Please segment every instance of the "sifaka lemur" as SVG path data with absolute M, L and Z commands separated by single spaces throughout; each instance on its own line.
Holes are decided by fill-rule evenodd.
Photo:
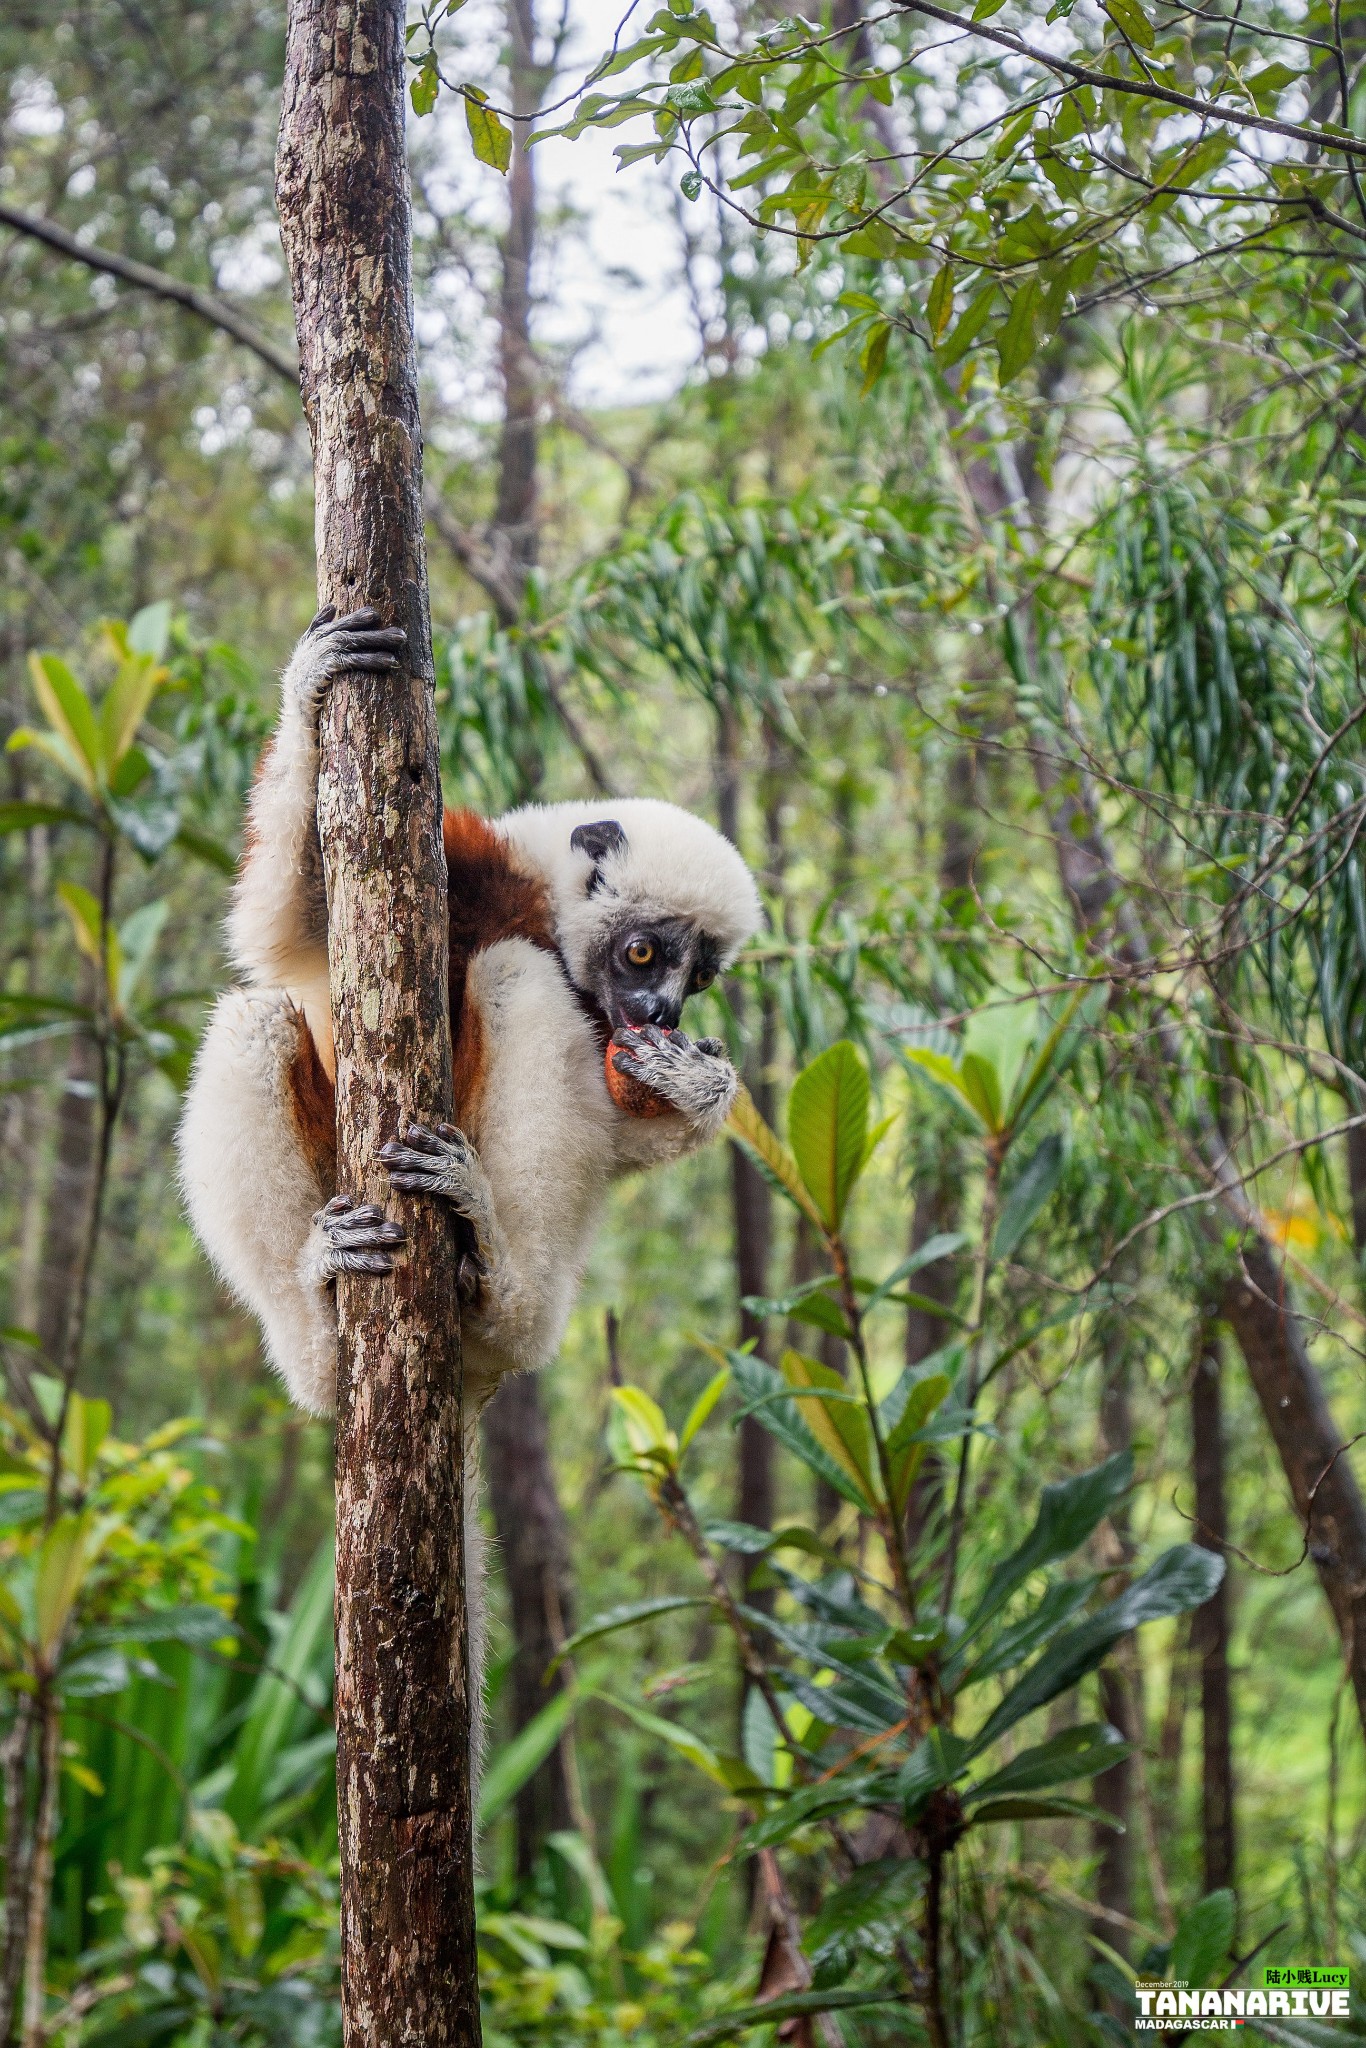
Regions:
M 737 1078 L 719 1040 L 692 1042 L 676 1029 L 686 997 L 710 984 L 760 923 L 755 883 L 736 848 L 700 819 L 666 802 L 637 799 L 602 808 L 580 803 L 525 807 L 493 822 L 465 810 L 445 812 L 456 1125 L 409 1123 L 380 1152 L 393 1187 L 446 1202 L 465 1220 L 468 1251 L 461 1270 L 467 1447 L 479 1412 L 505 1374 L 546 1364 L 558 1348 L 608 1188 L 620 1175 L 678 1158 L 717 1135 L 736 1095 Z M 333 1281 L 340 1271 L 383 1276 L 403 1254 L 402 1225 L 337 1188 L 326 908 L 316 817 L 319 716 L 330 682 L 342 673 L 396 671 L 405 637 L 367 609 L 339 618 L 328 608 L 311 623 L 284 673 L 279 721 L 251 794 L 243 854 L 228 923 L 230 951 L 244 981 L 217 1001 L 193 1072 L 179 1137 L 182 1187 L 197 1233 L 226 1283 L 261 1323 L 270 1360 L 302 1407 L 323 1414 L 334 1406 L 336 1333 Z

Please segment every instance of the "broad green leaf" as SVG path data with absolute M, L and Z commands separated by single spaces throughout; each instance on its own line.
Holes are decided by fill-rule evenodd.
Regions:
M 129 752 L 146 712 L 168 672 L 150 656 L 133 653 L 122 662 L 103 700 L 100 711 L 101 751 L 106 772 L 110 774 Z
M 837 1370 L 794 1350 L 784 1351 L 780 1368 L 814 1437 L 842 1467 L 859 1490 L 867 1507 L 875 1512 L 881 1494 L 873 1472 L 873 1445 L 867 1413 Z
M 568 1686 L 553 1696 L 516 1735 L 496 1752 L 487 1765 L 480 1784 L 478 1821 L 481 1829 L 489 1827 L 555 1748 L 577 1704 L 577 1693 Z
M 476 158 L 506 175 L 510 164 L 512 149 L 512 134 L 496 111 L 485 103 L 475 87 L 466 87 L 464 91 L 465 107 L 468 129 Z
M 837 1231 L 849 1196 L 863 1163 L 869 1103 L 869 1083 L 866 1069 L 854 1045 L 846 1039 L 829 1047 L 798 1076 L 788 1098 L 788 1139 L 803 1181 L 829 1230 Z
M 1008 315 L 997 336 L 997 346 L 1000 382 L 1004 385 L 1012 381 L 1032 358 L 1036 343 L 1036 319 L 1040 288 L 1037 276 L 1031 276 L 1016 290 Z
M 640 1388 L 632 1385 L 612 1389 L 612 1401 L 621 1418 L 626 1439 L 634 1456 L 654 1457 L 671 1465 L 676 1458 L 678 1447 L 677 1440 L 657 1402 Z
M 841 1309 L 828 1293 L 818 1289 L 804 1296 L 794 1303 L 789 1313 L 792 1319 L 820 1329 L 845 1341 L 849 1341 L 851 1333 L 849 1324 Z
M 410 81 L 410 99 L 415 115 L 424 117 L 432 112 L 437 102 L 439 87 L 439 78 L 436 55 L 433 49 L 424 54 L 418 67 Z
M 90 891 L 75 883 L 63 882 L 57 884 L 56 893 L 67 911 L 78 948 L 93 964 L 102 969 L 104 965 L 104 930 L 101 909 L 98 901 Z
M 1143 50 L 1152 50 L 1156 40 L 1155 30 L 1137 0 L 1103 0 L 1105 10 L 1122 33 Z
M 994 1062 L 981 1053 L 971 1051 L 964 1053 L 959 1069 L 963 1091 L 986 1130 L 994 1134 L 1002 1129 L 1002 1088 L 999 1074 Z
M 1195 1986 L 1208 1986 L 1221 1978 L 1227 1963 L 1235 1929 L 1235 1895 L 1230 1889 L 1220 1889 L 1206 1895 L 1182 1917 L 1173 1938 L 1167 1972 L 1174 1978 Z
M 1118 1731 L 1106 1723 L 1090 1723 L 1068 1729 L 1051 1740 L 1020 1753 L 1005 1767 L 963 1790 L 964 1803 L 1002 1795 L 1037 1791 L 1059 1783 L 1100 1775 L 1129 1754 L 1131 1746 Z
M 33 653 L 29 658 L 30 673 L 35 695 L 49 724 L 72 751 L 80 780 L 90 793 L 94 795 L 96 775 L 101 765 L 101 747 L 93 710 L 84 689 L 67 665 L 54 655 Z
M 727 1135 L 743 1146 L 773 1185 L 792 1200 L 823 1234 L 825 1229 L 824 1219 L 804 1183 L 794 1157 L 759 1113 L 748 1090 L 741 1085 L 725 1126 Z
M 56 1520 L 44 1536 L 39 1553 L 35 1581 L 35 1623 L 38 1646 L 44 1657 L 50 1656 L 61 1637 L 87 1575 L 109 1535 L 108 1526 L 98 1527 L 89 1512 L 79 1515 L 65 1515 Z
M 755 1414 L 757 1421 L 814 1472 L 827 1481 L 842 1497 L 865 1511 L 868 1504 L 861 1486 L 851 1479 L 844 1464 L 824 1449 L 797 1411 L 796 1403 L 780 1372 L 748 1354 L 730 1353 L 735 1383 L 747 1411 Z
M 982 285 L 945 339 L 936 350 L 936 360 L 942 369 L 952 368 L 974 343 L 988 322 L 996 299 L 997 287 L 994 281 Z
M 729 1365 L 719 1370 L 698 1397 L 688 1415 L 679 1438 L 679 1456 L 684 1453 L 697 1433 L 703 1426 L 714 1410 L 730 1379 Z
M 908 1822 L 915 1819 L 932 1793 L 962 1774 L 970 1753 L 969 1745 L 962 1737 L 942 1728 L 933 1728 L 922 1738 L 897 1775 L 896 1793 Z
M 932 340 L 937 346 L 948 327 L 954 310 L 954 270 L 951 262 L 945 262 L 935 277 L 928 297 L 927 314 Z
M 174 835 L 174 844 L 224 875 L 231 876 L 236 873 L 237 861 L 230 849 L 197 828 L 182 825 Z
M 84 1486 L 89 1478 L 100 1448 L 108 1434 L 112 1419 L 110 1403 L 104 1399 L 86 1398 L 73 1391 L 69 1401 L 63 1435 L 62 1458 L 64 1466 Z
M 1147 1622 L 1190 1611 L 1209 1598 L 1223 1578 L 1224 1562 L 1220 1556 L 1193 1544 L 1175 1545 L 1120 1596 L 1054 1642 L 1007 1695 L 974 1740 L 974 1753 L 982 1752 L 1020 1720 L 1071 1687 L 1101 1662 L 1115 1642 Z
M 1099 1580 L 1096 1574 L 1074 1579 L 1059 1579 L 1050 1585 L 1032 1611 L 1000 1632 L 985 1650 L 975 1657 L 955 1656 L 944 1661 L 944 1676 L 964 1688 L 1022 1664 L 1075 1619 L 1090 1602 Z M 964 1662 L 968 1667 L 960 1680 Z
M 1133 1483 L 1133 1455 L 1122 1451 L 1089 1471 L 1045 1487 L 1034 1526 L 1022 1543 L 993 1569 L 954 1655 L 960 1663 L 962 1648 L 1034 1572 L 1076 1551 L 1099 1523 L 1125 1496 Z
M 986 1825 L 1042 1819 L 1080 1819 L 1124 1833 L 1123 1824 L 1112 1814 L 1092 1803 L 1063 1796 L 1016 1794 L 990 1800 L 972 1808 L 969 1817 L 971 1825 Z
M 999 1261 L 1009 1259 L 1054 1193 L 1061 1178 L 1065 1157 L 1062 1137 L 1051 1133 L 1039 1145 L 1015 1180 L 1001 1208 L 993 1240 L 992 1257 Z
M 945 1053 L 923 1046 L 907 1046 L 902 1048 L 902 1057 L 931 1081 L 940 1090 L 949 1096 L 958 1110 L 966 1113 L 979 1131 L 990 1129 L 965 1083 L 962 1071 L 958 1064 Z
M 171 601 L 162 599 L 143 607 L 128 622 L 127 645 L 134 654 L 148 656 L 158 663 L 163 661 L 168 647 L 172 612 Z
M 549 1668 L 553 1672 L 565 1658 L 572 1656 L 585 1645 L 618 1630 L 633 1626 L 663 1614 L 712 1604 L 709 1595 L 669 1596 L 616 1606 L 594 1617 L 565 1642 Z
M 946 1374 L 930 1374 L 917 1382 L 911 1389 L 901 1417 L 887 1441 L 886 1448 L 892 1476 L 893 1508 L 898 1517 L 904 1515 L 913 1483 L 923 1457 L 924 1445 L 914 1439 L 948 1394 L 951 1382 Z

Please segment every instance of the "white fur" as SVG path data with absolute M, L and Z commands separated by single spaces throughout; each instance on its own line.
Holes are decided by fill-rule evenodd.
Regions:
M 721 965 L 727 965 L 761 923 L 761 907 L 754 880 L 736 848 L 699 817 L 656 798 L 524 807 L 497 821 L 551 892 L 557 937 L 571 975 L 582 983 L 592 943 L 601 931 L 604 917 L 615 906 L 647 907 L 686 919 L 714 937 L 721 949 Z M 623 828 L 626 845 L 596 862 L 568 845 L 574 829 L 608 817 Z M 590 895 L 587 885 L 596 865 L 601 883 Z
M 333 1068 L 322 869 L 316 829 L 317 715 L 331 673 L 345 665 L 325 636 L 309 633 L 284 674 L 280 723 L 249 802 L 248 848 L 228 919 L 230 953 L 247 982 L 217 1003 L 195 1064 L 179 1134 L 182 1189 L 196 1231 L 227 1286 L 261 1322 L 268 1357 L 302 1407 L 325 1414 L 335 1405 L 336 1321 L 325 1230 L 315 1216 L 331 1195 L 302 1151 L 291 1113 L 287 1074 L 298 1049 L 301 1009 L 329 1073 Z M 698 1053 L 658 1063 L 662 1089 L 679 1113 L 647 1120 L 627 1117 L 608 1094 L 597 1033 L 555 956 L 520 939 L 504 939 L 472 958 L 465 993 L 481 1021 L 486 1070 L 464 1131 L 478 1157 L 463 1152 L 447 1193 L 474 1226 L 484 1270 L 479 1299 L 464 1317 L 466 1523 L 477 1760 L 484 1634 L 476 1451 L 478 1412 L 507 1372 L 545 1365 L 558 1349 L 610 1182 L 622 1173 L 678 1158 L 716 1135 L 735 1083 L 723 1060 L 702 1073 Z M 636 801 L 523 808 L 498 823 L 527 869 L 545 881 L 568 974 L 581 977 L 596 935 L 627 904 L 690 920 L 713 937 L 727 962 L 760 923 L 758 892 L 738 852 L 702 821 L 664 802 Z M 598 863 L 599 883 L 589 891 L 595 864 L 568 844 L 573 828 L 610 815 L 623 826 L 627 846 Z

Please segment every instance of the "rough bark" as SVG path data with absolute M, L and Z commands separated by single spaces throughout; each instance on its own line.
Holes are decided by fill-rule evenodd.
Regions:
M 498 488 L 493 528 L 507 548 L 518 590 L 537 558 L 538 442 L 538 382 L 531 340 L 531 278 L 537 218 L 533 155 L 527 145 L 530 119 L 539 108 L 544 84 L 535 64 L 536 21 L 533 0 L 506 0 L 509 76 L 513 112 L 517 116 L 508 185 L 509 217 L 503 240 L 499 316 L 499 351 L 504 400 L 498 459 Z
M 410 1114 L 431 1122 L 451 1115 L 446 896 L 422 517 L 421 444 L 412 320 L 409 188 L 404 137 L 403 0 L 291 0 L 277 186 L 314 455 L 320 597 L 344 610 L 367 603 L 408 631 L 408 667 L 395 677 L 339 679 L 324 717 L 318 816 L 327 882 L 337 1089 L 339 1188 L 358 1200 L 392 1200 L 378 1149 Z M 349 2048 L 480 2041 L 473 1914 L 468 1665 L 463 1569 L 461 1369 L 453 1220 L 439 1202 L 398 1203 L 410 1247 L 390 1279 L 343 1277 L 338 1284 L 336 1708 L 344 2033 Z
M 557 1490 L 539 1381 L 533 1374 L 518 1374 L 505 1380 L 483 1417 L 484 1464 L 515 1648 L 511 1672 L 511 1720 L 519 1732 L 562 1690 L 567 1678 L 562 1669 L 547 1684 L 546 1671 L 573 1628 L 573 1597 L 566 1521 Z M 574 1818 L 563 1751 L 558 1743 L 516 1796 L 516 1866 L 519 1877 L 529 1876 L 548 1833 L 572 1827 Z
M 82 1252 L 86 1239 L 96 1160 L 98 1117 L 96 1086 L 98 1052 L 94 1041 L 82 1032 L 72 1038 L 57 1116 L 57 1142 L 48 1193 L 38 1270 L 35 1330 L 50 1370 L 62 1373 L 67 1356 Z
M 1212 1597 L 1192 1615 L 1191 1646 L 1200 1670 L 1203 1750 L 1202 1779 L 1202 1841 L 1206 1892 L 1235 1885 L 1235 1795 L 1232 1741 L 1232 1700 L 1229 1663 L 1231 1613 L 1228 1571 Z M 1191 1434 L 1196 1526 L 1194 1541 L 1229 1559 L 1221 1389 L 1222 1359 L 1218 1337 L 1206 1329 L 1197 1348 L 1191 1387 Z

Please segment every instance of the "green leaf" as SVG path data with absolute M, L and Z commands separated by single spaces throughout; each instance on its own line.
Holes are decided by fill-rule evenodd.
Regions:
M 746 1353 L 731 1352 L 730 1356 L 735 1383 L 745 1405 L 745 1411 L 753 1413 L 762 1426 L 819 1476 L 823 1478 L 845 1499 L 866 1512 L 868 1503 L 861 1487 L 850 1478 L 844 1462 L 833 1457 L 816 1439 L 801 1416 L 784 1379 L 776 1369 Z
M 1145 1623 L 1189 1611 L 1207 1601 L 1223 1578 L 1225 1561 L 1216 1554 L 1190 1543 L 1173 1547 L 1119 1597 L 1054 1642 L 1007 1695 L 974 1739 L 974 1754 L 984 1750 L 1021 1719 L 1071 1687 L 1101 1662 L 1115 1642 Z
M 1058 1134 L 1051 1134 L 1042 1141 L 1016 1179 L 1001 1208 L 994 1236 L 992 1255 L 998 1261 L 1009 1259 L 1055 1191 L 1061 1177 L 1065 1158 L 1063 1140 Z
M 173 843 L 205 864 L 230 877 L 236 874 L 237 861 L 230 849 L 196 827 L 181 825 L 175 834 Z
M 168 672 L 149 655 L 130 653 L 122 661 L 100 707 L 100 744 L 106 772 L 111 775 L 132 746 L 138 730 L 158 689 Z
M 169 640 L 172 609 L 170 600 L 160 600 L 141 608 L 128 623 L 127 645 L 134 654 L 148 656 L 158 663 L 164 660 Z
M 479 1789 L 478 1827 L 486 1830 L 506 1807 L 554 1749 L 577 1705 L 577 1695 L 571 1686 L 555 1694 L 515 1736 L 495 1753 L 485 1769 Z
M 788 1116 L 789 1142 L 803 1181 L 828 1229 L 838 1231 L 849 1195 L 863 1164 L 869 1104 L 868 1074 L 854 1045 L 845 1039 L 829 1047 L 796 1078 L 789 1097 Z
M 684 198 L 690 201 L 695 201 L 701 194 L 703 183 L 701 175 L 697 170 L 689 170 L 683 174 L 680 180 L 680 190 Z
M 702 1738 L 680 1724 L 667 1720 L 616 1696 L 605 1692 L 595 1692 L 593 1696 L 619 1711 L 645 1732 L 664 1742 L 714 1782 L 729 1790 L 761 1789 L 749 1768 L 738 1758 L 718 1752 Z
M 892 325 L 886 321 L 878 321 L 870 326 L 859 356 L 859 364 L 862 374 L 860 397 L 866 397 L 885 372 Z
M 1173 1939 L 1167 1970 L 1171 1977 L 1196 1986 L 1209 1986 L 1221 1976 L 1227 1963 L 1235 1929 L 1235 1896 L 1230 1889 L 1219 1889 L 1205 1896 L 1181 1918 Z
M 864 1318 L 895 1290 L 902 1281 L 926 1266 L 952 1256 L 963 1248 L 971 1241 L 967 1234 L 959 1232 L 934 1234 L 898 1265 L 892 1273 L 872 1291 L 863 1305 Z
M 851 1339 L 850 1327 L 841 1309 L 828 1293 L 817 1289 L 794 1302 L 789 1313 L 792 1319 L 816 1327 L 845 1341 Z
M 754 2028 L 777 2026 L 789 2021 L 798 2021 L 808 2015 L 895 2003 L 906 2003 L 906 1994 L 900 1990 L 832 1989 L 798 1992 L 737 2008 L 695 2031 L 685 2038 L 683 2048 L 713 2048 Z
M 1059 1783 L 1100 1775 L 1129 1754 L 1131 1746 L 1118 1731 L 1105 1722 L 1074 1726 L 1044 1743 L 1020 1753 L 1005 1767 L 965 1789 L 963 1795 L 965 1803 L 1002 1795 L 1037 1791 Z
M 741 1085 L 725 1126 L 727 1135 L 744 1147 L 772 1185 L 794 1202 L 823 1234 L 826 1226 L 820 1211 L 803 1181 L 795 1159 L 758 1111 L 748 1090 Z
M 867 1411 L 835 1369 L 794 1350 L 784 1351 L 780 1367 L 784 1378 L 792 1388 L 801 1413 L 817 1442 L 841 1465 L 858 1490 L 866 1507 L 875 1512 L 881 1495 L 873 1475 L 873 1444 Z
M 970 1051 L 964 1053 L 959 1068 L 963 1092 L 988 1132 L 997 1133 L 1001 1130 L 1003 1102 L 1000 1076 L 994 1062 L 980 1052 Z
M 936 359 L 942 369 L 952 368 L 974 343 L 989 319 L 998 289 L 994 281 L 989 281 L 975 294 L 949 334 L 936 350 Z
M 103 967 L 103 919 L 99 903 L 90 891 L 75 883 L 63 882 L 57 884 L 56 893 L 66 909 L 79 950 L 97 967 Z
M 628 1454 L 619 1462 L 642 1460 L 658 1469 L 671 1469 L 676 1462 L 678 1449 L 677 1441 L 661 1408 L 645 1391 L 632 1385 L 613 1389 L 610 1416 L 616 1421 L 616 1431 L 610 1431 L 615 1456 L 619 1440 Z
M 54 655 L 33 653 L 29 658 L 30 673 L 35 695 L 50 726 L 70 751 L 73 771 L 89 793 L 94 794 L 96 773 L 101 763 L 100 741 L 91 704 L 82 687 L 67 665 Z
M 1030 276 L 1018 289 L 1010 305 L 1010 310 L 996 338 L 1000 382 L 1007 385 L 1024 368 L 1033 355 L 1036 343 L 1036 319 L 1040 289 L 1038 276 Z
M 949 326 L 954 308 L 954 270 L 951 262 L 945 262 L 935 277 L 928 297 L 927 314 L 932 340 L 937 345 Z
M 439 87 L 439 76 L 435 50 L 424 53 L 419 66 L 410 82 L 410 97 L 415 116 L 424 117 L 432 112 L 437 102 Z
M 64 1516 L 55 1521 L 45 1535 L 39 1552 L 35 1581 L 34 1605 L 37 1642 L 42 1656 L 49 1657 L 62 1636 L 89 1569 L 96 1560 L 109 1531 L 97 1529 L 90 1513 Z
M 1156 40 L 1155 30 L 1136 0 L 1103 0 L 1104 9 L 1122 33 L 1143 50 L 1152 50 Z
M 679 1452 L 680 1458 L 711 1414 L 730 1380 L 730 1366 L 724 1366 L 714 1376 L 698 1397 L 688 1415 L 679 1438 Z
M 95 820 L 87 813 L 68 806 L 18 800 L 0 802 L 0 835 L 36 827 L 71 823 L 90 829 L 95 829 Z
M 465 87 L 464 95 L 467 124 L 476 159 L 506 175 L 510 164 L 512 148 L 512 134 L 497 112 L 483 102 L 483 97 L 474 87 Z
M 1034 1526 L 1022 1543 L 993 1569 L 957 1649 L 956 1660 L 961 1662 L 961 1647 L 991 1619 L 1028 1577 L 1047 1565 L 1073 1553 L 1128 1492 L 1133 1482 L 1132 1453 L 1122 1451 L 1089 1471 L 1045 1487 Z
M 552 1673 L 565 1658 L 572 1656 L 587 1644 L 618 1630 L 633 1626 L 663 1614 L 711 1604 L 710 1595 L 670 1596 L 615 1606 L 594 1617 L 563 1644 L 548 1670 Z
M 169 912 L 169 900 L 162 898 L 146 904 L 129 916 L 119 928 L 120 964 L 117 983 L 116 998 L 119 1008 L 126 1010 L 140 980 L 146 971 Z
M 912 1045 L 901 1048 L 903 1059 L 927 1077 L 940 1091 L 948 1096 L 958 1110 L 965 1111 L 979 1131 L 990 1130 L 958 1064 L 946 1054 L 932 1048 Z
M 970 1825 L 980 1825 L 1060 1818 L 1083 1819 L 1124 1833 L 1123 1824 L 1112 1814 L 1090 1802 L 1057 1795 L 1051 1796 L 1011 1795 L 989 1801 L 973 1809 L 970 1816 Z
M 898 1516 L 904 1515 L 915 1476 L 923 1456 L 924 1445 L 914 1439 L 948 1394 L 951 1382 L 946 1374 L 929 1374 L 912 1387 L 900 1419 L 887 1441 L 886 1450 L 892 1471 L 893 1507 Z

